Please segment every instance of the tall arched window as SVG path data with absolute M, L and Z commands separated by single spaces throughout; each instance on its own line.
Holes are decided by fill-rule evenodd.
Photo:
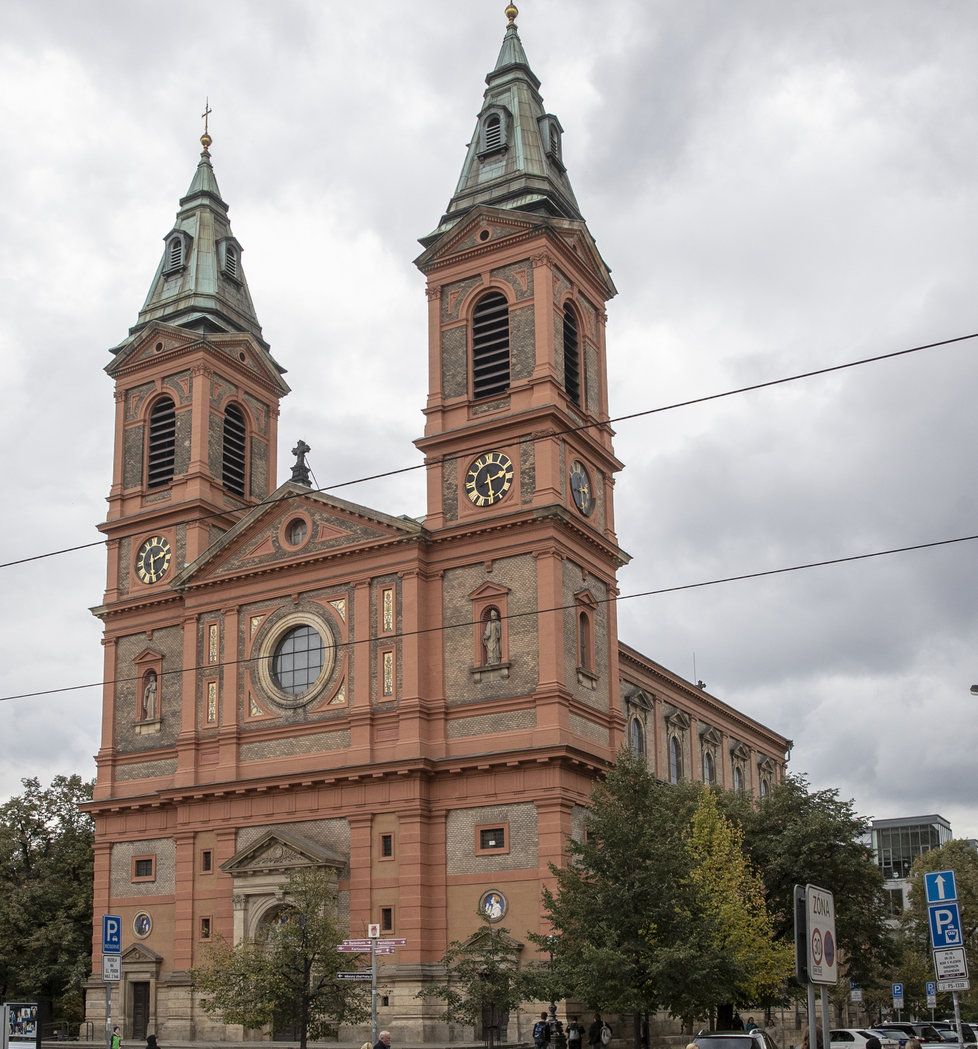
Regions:
M 225 272 L 233 278 L 237 278 L 238 274 L 238 257 L 237 248 L 232 244 L 229 243 L 225 245 Z
M 631 750 L 635 755 L 644 756 L 645 752 L 645 734 L 639 718 L 633 717 L 630 723 L 629 741 Z
M 169 397 L 162 397 L 154 404 L 150 414 L 149 426 L 147 486 L 151 488 L 166 485 L 173 479 L 175 459 L 175 408 L 173 400 Z
M 671 783 L 679 783 L 683 777 L 683 765 L 681 744 L 677 736 L 670 737 L 669 754 L 669 777 Z
M 592 635 L 590 617 L 586 611 L 580 611 L 578 619 L 579 666 L 583 669 L 589 671 L 593 671 Z
M 510 380 L 510 340 L 508 304 L 504 295 L 497 291 L 491 291 L 484 295 L 476 304 L 473 315 L 472 348 L 472 378 L 474 399 L 482 399 L 498 396 L 508 391 Z
M 568 397 L 574 404 L 580 406 L 581 402 L 581 372 L 580 361 L 579 332 L 576 313 L 569 302 L 564 305 L 563 318 L 563 338 L 564 384 Z
M 703 779 L 704 783 L 711 785 L 716 782 L 716 770 L 714 757 L 710 751 L 705 750 L 703 754 Z
M 733 787 L 736 792 L 744 792 L 744 778 L 742 770 L 739 766 L 735 766 L 733 773 Z
M 762 777 L 760 784 L 760 797 L 765 799 L 768 795 L 770 790 L 770 785 L 768 780 L 766 777 Z
M 227 406 L 224 416 L 222 469 L 222 482 L 225 488 L 240 496 L 245 495 L 245 445 L 246 431 L 244 415 L 239 407 L 232 403 Z

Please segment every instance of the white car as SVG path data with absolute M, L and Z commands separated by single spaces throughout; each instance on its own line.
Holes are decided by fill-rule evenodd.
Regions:
M 878 1039 L 882 1049 L 899 1049 L 899 1041 L 880 1034 L 875 1034 L 869 1029 L 830 1029 L 830 1049 L 864 1049 L 868 1040 L 873 1037 Z

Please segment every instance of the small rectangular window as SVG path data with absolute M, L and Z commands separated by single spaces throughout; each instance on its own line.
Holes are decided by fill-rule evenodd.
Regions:
M 385 833 L 380 835 L 380 850 L 382 858 L 392 858 L 394 854 L 394 845 L 393 834 L 389 833 Z
M 494 828 L 484 829 L 480 830 L 480 848 L 484 850 L 502 849 L 505 848 L 505 831 L 503 827 L 496 827 Z
M 393 907 L 381 907 L 381 921 L 380 923 L 382 932 L 389 932 L 393 930 L 394 926 L 394 914 Z
M 132 863 L 132 874 L 131 879 L 133 882 L 142 881 L 155 881 L 155 856 L 134 856 Z
M 202 917 L 200 920 L 200 939 L 205 940 L 209 940 L 211 937 L 211 917 Z
M 200 868 L 202 872 L 207 873 L 212 872 L 213 866 L 212 850 L 207 849 L 201 852 L 201 861 Z

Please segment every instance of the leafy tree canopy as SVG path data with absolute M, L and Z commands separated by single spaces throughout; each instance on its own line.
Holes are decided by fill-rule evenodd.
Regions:
M 24 792 L 0 805 L 0 1000 L 15 997 L 36 998 L 50 1005 L 54 1018 L 74 1022 L 82 1018 L 82 986 L 91 969 L 93 857 L 93 826 L 91 818 L 79 810 L 81 803 L 91 800 L 93 784 L 76 776 L 56 776 L 49 787 L 43 788 L 37 778 L 22 779 Z
M 337 980 L 336 975 L 352 957 L 336 951 L 344 934 L 338 923 L 335 875 L 330 872 L 308 868 L 292 872 L 286 886 L 284 906 L 261 939 L 232 945 L 221 939 L 210 947 L 201 966 L 192 971 L 195 987 L 203 993 L 203 1008 L 223 1015 L 224 1022 L 254 1029 L 269 1024 L 293 1024 L 298 1025 L 300 1049 L 306 1049 L 308 1040 L 335 1037 L 337 1025 L 361 1022 L 369 1015 L 364 993 L 359 984 Z

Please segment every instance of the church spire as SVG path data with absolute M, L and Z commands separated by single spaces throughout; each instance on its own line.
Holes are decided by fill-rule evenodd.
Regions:
M 212 111 L 208 104 L 203 115 L 206 129 L 200 139 L 202 149 L 195 173 L 186 194 L 180 200 L 175 225 L 164 237 L 164 252 L 135 325 L 130 330 L 129 337 L 114 352 L 123 349 L 135 335 L 153 321 L 160 321 L 203 333 L 249 332 L 266 350 L 268 346 L 263 338 L 241 262 L 242 248 L 230 229 L 227 203 L 223 200 L 211 160 L 210 147 L 213 141 L 208 129 L 208 117 Z
M 557 117 L 546 112 L 539 90 L 540 81 L 531 69 L 516 25 L 517 8 L 511 3 L 505 8 L 508 23 L 496 64 L 486 78 L 487 88 L 456 190 L 436 231 L 421 240 L 426 246 L 452 226 L 475 205 L 484 205 L 582 220 L 582 216 L 562 160 L 562 128 Z

